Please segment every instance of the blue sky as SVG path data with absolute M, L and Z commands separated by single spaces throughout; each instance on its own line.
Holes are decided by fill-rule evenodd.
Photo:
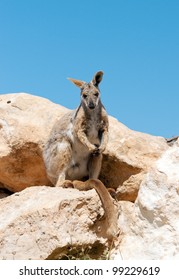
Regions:
M 131 129 L 159 136 L 171 137 L 179 134 L 179 4 L 178 0 L 78 0 L 0 0 L 0 94 L 16 92 L 25 92 L 44 97 L 69 108 L 76 108 L 79 103 L 79 90 L 65 78 L 70 77 L 90 81 L 97 70 L 104 70 L 104 77 L 100 87 L 102 95 L 102 100 L 109 114 L 115 117 Z

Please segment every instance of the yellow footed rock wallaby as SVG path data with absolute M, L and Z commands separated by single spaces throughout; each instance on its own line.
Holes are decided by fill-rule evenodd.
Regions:
M 98 178 L 101 169 L 102 157 L 102 153 L 106 146 L 108 139 L 108 116 L 103 105 L 102 105 L 100 97 L 100 91 L 98 86 L 101 81 L 103 76 L 103 72 L 99 70 L 95 75 L 91 82 L 87 83 L 86 82 L 69 78 L 69 80 L 81 89 L 81 102 L 78 108 L 75 110 L 65 114 L 55 125 L 53 129 L 44 151 L 44 159 L 48 177 L 54 186 L 73 187 L 81 190 L 85 190 L 95 188 L 99 195 L 105 211 L 106 223 L 106 232 L 109 239 L 115 236 L 117 232 L 117 212 L 112 200 L 107 190 L 103 184 Z M 90 179 L 84 182 L 78 180 L 82 180 L 87 177 Z

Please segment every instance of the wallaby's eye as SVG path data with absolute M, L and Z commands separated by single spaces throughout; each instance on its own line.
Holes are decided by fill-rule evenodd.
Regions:
M 86 99 L 87 98 L 87 94 L 83 94 L 83 98 Z
M 97 92 L 94 94 L 97 98 L 99 95 L 99 93 Z

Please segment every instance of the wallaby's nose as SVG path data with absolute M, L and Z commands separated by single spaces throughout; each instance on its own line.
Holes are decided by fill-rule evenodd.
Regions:
M 94 109 L 95 108 L 95 104 L 92 102 L 94 101 L 90 101 L 88 106 L 90 109 Z

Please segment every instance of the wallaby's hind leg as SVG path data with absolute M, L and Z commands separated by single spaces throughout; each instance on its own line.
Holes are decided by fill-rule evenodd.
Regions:
M 47 150 L 46 151 L 46 165 L 47 175 L 50 180 L 53 184 L 55 186 L 61 186 L 65 183 L 66 175 L 66 171 L 70 163 L 71 159 L 72 152 L 71 149 L 71 145 L 67 141 L 66 141 L 59 142 L 55 142 L 49 146 Z
M 102 160 L 102 154 L 98 154 L 100 155 L 90 155 L 89 161 L 88 163 L 89 179 L 98 179 L 101 168 Z

